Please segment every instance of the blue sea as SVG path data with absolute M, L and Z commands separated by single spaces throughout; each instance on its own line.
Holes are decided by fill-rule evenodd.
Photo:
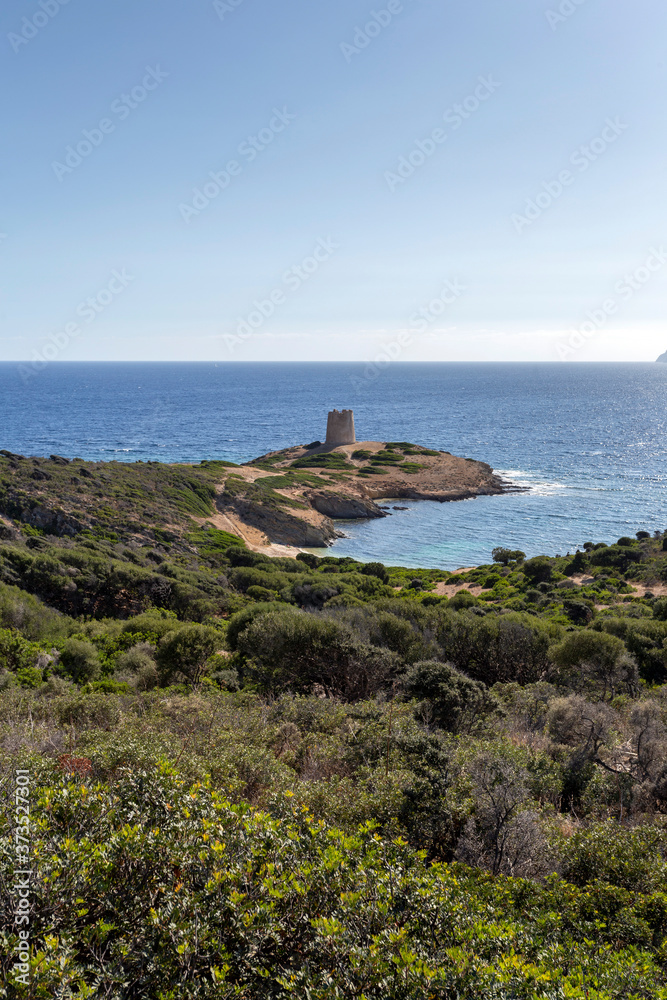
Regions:
M 363 364 L 55 363 L 25 380 L 17 364 L 0 364 L 0 448 L 28 455 L 58 454 L 92 460 L 191 462 L 217 458 L 243 462 L 275 449 L 324 438 L 328 409 L 354 408 L 358 440 L 406 440 L 486 461 L 514 483 L 530 487 L 530 492 L 447 504 L 401 501 L 408 511 L 393 511 L 391 520 L 341 523 L 346 536 L 335 544 L 332 553 L 400 565 L 453 569 L 489 561 L 494 545 L 520 548 L 529 555 L 571 552 L 587 540 L 609 542 L 638 530 L 667 530 L 667 364 L 393 364 L 370 380 Z

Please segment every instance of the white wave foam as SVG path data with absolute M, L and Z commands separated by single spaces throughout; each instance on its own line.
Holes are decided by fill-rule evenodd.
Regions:
M 529 488 L 533 495 L 552 495 L 560 493 L 572 487 L 564 483 L 557 481 L 545 480 L 536 473 L 528 472 L 524 470 L 508 469 L 498 469 L 494 470 L 507 481 L 516 486 Z

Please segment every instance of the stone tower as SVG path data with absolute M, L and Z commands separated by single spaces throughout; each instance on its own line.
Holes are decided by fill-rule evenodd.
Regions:
M 326 442 L 327 446 L 334 447 L 339 445 L 352 444 L 356 443 L 353 411 L 345 409 L 340 412 L 336 410 L 329 412 L 328 416 Z

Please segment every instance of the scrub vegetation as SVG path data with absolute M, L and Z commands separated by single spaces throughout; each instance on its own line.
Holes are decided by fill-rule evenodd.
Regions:
M 610 545 L 590 543 L 573 555 L 526 559 L 522 552 L 497 547 L 489 564 L 461 573 L 399 568 L 303 553 L 296 558 L 267 558 L 209 523 L 219 467 L 112 466 L 5 456 L 0 459 L 0 748 L 4 810 L 10 818 L 15 768 L 31 772 L 33 881 L 29 989 L 7 986 L 18 942 L 10 918 L 2 922 L 2 996 L 41 998 L 288 998 L 603 1000 L 667 998 L 667 532 L 639 533 Z M 0 869 L 2 912 L 12 914 L 13 858 L 4 853 Z

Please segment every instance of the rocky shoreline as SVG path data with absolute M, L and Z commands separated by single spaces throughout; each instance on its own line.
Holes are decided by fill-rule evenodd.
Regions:
M 216 506 L 225 527 L 235 526 L 253 548 L 262 549 L 273 545 L 312 548 L 328 547 L 341 535 L 335 521 L 386 517 L 390 515 L 376 502 L 387 498 L 451 502 L 524 490 L 505 481 L 486 463 L 406 443 L 361 442 L 330 448 L 316 443 L 272 452 L 234 470 L 219 487 Z M 248 537 L 246 529 L 250 529 L 255 538 Z
M 198 544 L 192 532 L 211 526 L 242 540 L 249 548 L 270 555 L 295 554 L 298 549 L 330 547 L 341 534 L 336 522 L 389 516 L 390 511 L 382 507 L 383 499 L 449 502 L 521 490 L 500 478 L 488 464 L 403 442 L 366 442 L 328 447 L 318 442 L 270 453 L 244 465 L 213 460 L 194 465 L 151 463 L 88 462 L 80 459 L 27 457 L 0 450 L 0 538 L 19 533 L 33 536 L 29 544 L 39 546 L 42 534 L 73 538 L 83 534 L 142 545 L 174 546 L 187 552 Z

